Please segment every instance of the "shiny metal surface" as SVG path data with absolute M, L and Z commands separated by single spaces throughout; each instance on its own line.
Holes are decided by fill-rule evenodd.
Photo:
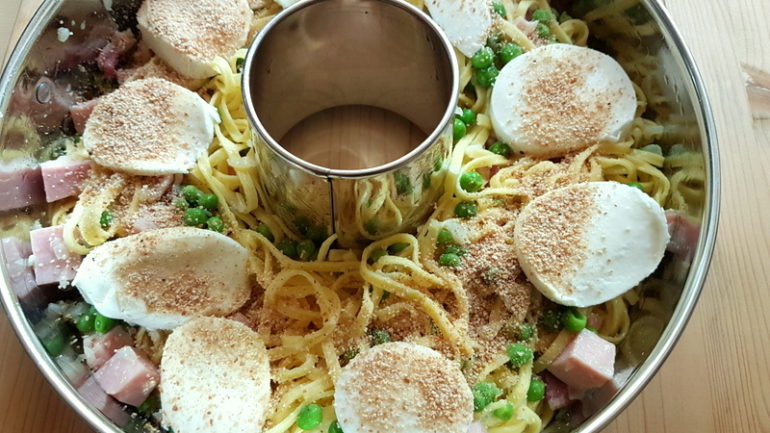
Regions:
M 456 104 L 459 74 L 452 46 L 437 26 L 422 12 L 405 2 L 394 0 L 312 0 L 298 3 L 279 14 L 256 37 L 246 58 L 243 79 L 244 104 L 259 137 L 257 148 L 260 155 L 260 178 L 273 206 L 272 210 L 294 225 L 299 232 L 308 221 L 337 234 L 341 245 L 353 246 L 400 231 L 410 231 L 422 222 L 442 190 L 443 168 L 434 173 L 435 161 L 446 159 L 451 149 L 451 121 Z M 365 142 L 341 142 L 324 155 L 315 155 L 311 146 L 289 148 L 283 138 L 296 125 L 306 118 L 329 108 L 348 106 L 376 107 L 403 116 L 428 137 L 416 146 L 394 135 L 386 146 L 395 150 L 393 159 L 372 161 L 364 157 Z M 347 160 L 356 162 L 352 168 L 318 163 L 319 159 L 327 161 Z M 372 210 L 370 200 L 393 202 L 395 206 Z
M 654 276 L 661 284 L 668 320 L 655 346 L 633 369 L 633 373 L 612 401 L 577 428 L 580 433 L 598 432 L 632 401 L 659 368 L 680 336 L 695 306 L 707 272 L 716 235 L 719 206 L 719 172 L 716 137 L 710 106 L 696 66 L 665 10 L 654 0 L 633 1 L 616 0 L 598 14 L 591 6 L 601 2 L 573 1 L 572 13 L 588 20 L 596 40 L 589 42 L 617 56 L 631 56 L 629 64 L 653 64 L 652 73 L 646 75 L 647 85 L 660 90 L 660 96 L 649 103 L 664 131 L 660 141 L 665 149 L 680 144 L 700 156 L 701 165 L 692 168 L 706 179 L 691 188 L 702 188 L 702 194 L 690 195 L 686 203 L 700 226 L 698 242 L 680 256 L 669 255 Z M 100 0 L 49 0 L 39 9 L 14 51 L 0 81 L 0 163 L 20 158 L 37 160 L 45 157 L 57 135 L 73 133 L 67 109 L 71 94 L 60 89 L 84 89 L 83 73 L 71 56 L 101 37 L 104 26 L 115 26 L 114 18 L 126 22 L 139 1 L 114 1 L 113 13 L 105 10 Z M 31 328 L 41 315 L 41 303 L 22 304 L 12 289 L 6 259 L 3 253 L 0 298 L 11 322 L 25 348 L 47 379 L 62 397 L 99 432 L 123 432 L 82 399 L 44 349 Z M 44 224 L 51 218 L 44 203 L 0 212 L 0 237 L 26 237 L 27 222 L 38 219 Z M 57 41 L 57 30 L 64 22 L 89 23 L 64 43 Z M 72 296 L 72 292 L 53 289 L 44 292 L 52 298 Z M 297 176 L 311 175 L 313 171 L 297 168 Z M 418 172 L 408 174 L 416 181 L 420 181 Z M 382 181 L 393 182 L 385 176 Z

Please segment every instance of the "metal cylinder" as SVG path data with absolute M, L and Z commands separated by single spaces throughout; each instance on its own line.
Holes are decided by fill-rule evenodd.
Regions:
M 271 209 L 302 237 L 311 226 L 337 234 L 340 245 L 351 247 L 398 232 L 411 230 L 423 221 L 442 192 L 444 163 L 452 148 L 452 117 L 457 104 L 459 75 L 453 48 L 441 30 L 423 12 L 401 0 L 306 0 L 286 9 L 272 20 L 255 39 L 245 60 L 243 79 L 243 96 L 248 115 L 254 128 L 261 183 Z M 316 149 L 310 144 L 288 147 L 285 138 L 292 128 L 310 116 L 335 107 L 363 107 L 383 110 L 404 117 L 427 137 L 416 145 L 400 135 L 387 135 L 385 152 L 366 152 L 371 144 L 364 141 L 338 142 L 332 148 Z

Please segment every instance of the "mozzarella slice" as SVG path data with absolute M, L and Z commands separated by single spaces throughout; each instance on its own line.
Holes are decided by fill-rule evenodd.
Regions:
M 232 320 L 219 318 L 197 318 L 176 329 L 169 337 L 165 345 L 161 362 L 161 392 L 162 422 L 176 432 L 185 433 L 261 433 L 271 392 L 269 363 L 266 348 L 259 335 L 241 323 Z
M 467 57 L 471 57 L 484 46 L 493 26 L 493 19 L 491 3 L 485 0 L 426 0 L 425 3 L 432 19 L 443 29 L 449 40 L 455 47 Z
M 637 106 L 637 100 L 632 82 L 619 64 L 609 56 L 592 49 L 565 44 L 550 44 L 530 51 L 516 58 L 503 67 L 492 90 L 490 114 L 494 130 L 498 138 L 510 145 L 515 150 L 536 157 L 550 158 L 581 150 L 595 143 L 620 140 L 634 119 Z
M 169 65 L 183 75 L 192 78 L 207 78 L 216 74 L 210 64 L 218 57 L 228 58 L 246 43 L 253 15 L 247 0 L 145 0 L 137 14 L 138 27 L 146 44 Z
M 114 170 L 137 175 L 159 175 L 187 173 L 195 164 L 198 158 L 205 153 L 213 138 L 215 121 L 219 121 L 216 110 L 205 102 L 198 94 L 163 79 L 151 78 L 126 83 L 113 93 L 103 97 L 94 109 L 86 124 L 83 136 L 84 146 L 97 164 Z
M 403 433 L 466 433 L 473 419 L 473 397 L 469 386 L 457 365 L 432 349 L 410 343 L 395 342 L 378 345 L 356 356 L 342 371 L 336 384 L 334 406 L 339 424 L 346 433 Z
M 233 312 L 245 303 L 251 294 L 247 268 L 248 251 L 234 240 L 216 232 L 191 227 L 175 227 L 149 231 L 108 242 L 96 248 L 85 257 L 73 282 L 85 299 L 103 315 L 152 329 L 173 329 L 194 317 L 205 316 L 224 316 Z
M 531 282 L 547 297 L 558 304 L 580 307 L 597 305 L 625 293 L 654 271 L 662 258 L 669 238 L 664 211 L 658 203 L 638 189 L 615 182 L 593 182 L 572 185 L 546 193 L 527 204 L 518 216 L 514 233 L 514 245 L 521 267 Z

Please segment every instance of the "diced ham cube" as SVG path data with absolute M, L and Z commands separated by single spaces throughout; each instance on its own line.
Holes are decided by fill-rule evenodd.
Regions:
M 129 422 L 129 415 L 124 411 L 120 404 L 104 392 L 104 391 L 96 381 L 92 375 L 81 385 L 77 389 L 83 398 L 101 412 L 109 419 L 119 426 L 123 426 Z
M 86 160 L 74 160 L 66 156 L 54 160 L 44 162 L 40 164 L 46 198 L 49 203 L 79 194 L 81 190 L 82 183 L 86 180 L 91 169 L 91 163 Z
M 588 417 L 605 407 L 628 381 L 634 370 L 633 368 L 626 368 L 619 371 L 611 380 L 604 384 L 601 388 L 587 392 L 582 401 L 584 414 Z
M 112 35 L 108 44 L 102 48 L 97 58 L 97 65 L 107 78 L 115 78 L 117 66 L 125 55 L 136 45 L 136 39 L 131 30 L 126 30 L 116 32 Z
M 541 375 L 541 376 L 546 386 L 545 400 L 551 410 L 557 410 L 568 406 L 572 400 L 569 395 L 569 390 L 567 385 L 548 372 Z
M 27 206 L 44 203 L 45 198 L 40 166 L 34 160 L 25 158 L 20 158 L 7 162 L 0 162 L 0 211 L 22 208 Z
M 116 351 L 126 346 L 132 345 L 132 339 L 126 330 L 121 326 L 116 326 L 108 332 L 104 334 L 100 334 L 96 333 L 87 335 L 83 337 L 83 347 L 84 353 L 88 366 L 95 370 L 101 367 L 114 355 Z
M 587 326 L 596 330 L 600 330 L 603 324 L 604 319 L 603 315 L 599 314 L 595 312 L 591 312 L 588 318 L 587 325 Z
M 129 346 L 119 349 L 94 375 L 95 379 L 107 393 L 123 403 L 138 406 L 145 401 L 158 384 L 160 379 L 159 371 L 146 357 L 134 348 Z
M 46 301 L 45 295 L 35 282 L 35 278 L 31 267 L 29 264 L 28 259 L 32 252 L 29 242 L 23 241 L 14 237 L 0 239 L 0 247 L 3 251 L 10 287 L 16 295 L 20 303 L 26 306 L 33 307 L 38 307 L 43 305 Z
M 77 103 L 70 108 L 70 115 L 77 133 L 82 135 L 86 124 L 93 110 L 98 104 L 101 98 L 95 98 L 88 101 Z
M 37 229 L 30 232 L 31 245 L 34 258 L 34 268 L 36 281 L 38 285 L 57 283 L 62 286 L 73 279 L 81 262 L 81 256 L 70 252 L 63 241 L 63 226 L 56 226 Z
M 90 376 L 90 372 L 88 369 L 71 347 L 67 347 L 63 353 L 55 358 L 55 362 L 59 367 L 64 375 L 73 386 L 78 387 L 82 385 Z
M 582 329 L 548 368 L 551 373 L 578 393 L 603 386 L 607 382 L 613 377 L 616 350 L 615 346 L 588 330 Z
M 667 250 L 679 256 L 690 257 L 694 254 L 700 232 L 700 226 L 690 221 L 685 215 L 678 211 L 669 209 L 665 213 L 668 225 L 670 240 L 667 246 Z

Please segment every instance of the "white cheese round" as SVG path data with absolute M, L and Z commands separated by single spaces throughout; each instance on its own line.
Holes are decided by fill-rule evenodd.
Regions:
M 637 106 L 637 99 L 632 82 L 620 65 L 612 58 L 600 52 L 587 48 L 566 44 L 550 44 L 532 50 L 512 60 L 501 71 L 493 88 L 490 105 L 490 115 L 496 136 L 517 151 L 531 156 L 547 158 L 561 156 L 584 149 L 593 144 L 621 139 L 634 119 Z
M 638 284 L 655 270 L 664 254 L 669 237 L 664 211 L 658 203 L 638 189 L 615 182 L 591 182 L 572 185 L 549 192 L 528 203 L 518 216 L 514 233 L 514 245 L 521 268 L 539 291 L 556 303 L 569 306 L 584 307 L 596 305 L 621 295 Z

